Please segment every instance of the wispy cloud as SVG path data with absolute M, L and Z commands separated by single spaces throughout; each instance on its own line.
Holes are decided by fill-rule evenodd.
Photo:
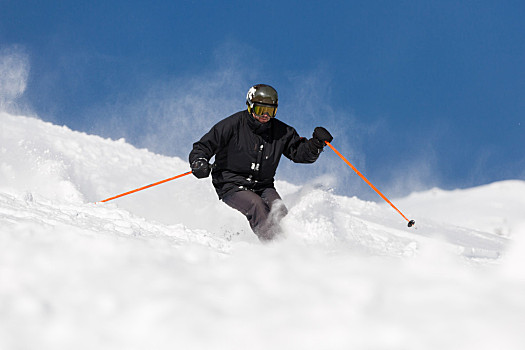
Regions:
M 6 111 L 13 112 L 17 112 L 19 108 L 16 103 L 17 101 L 23 94 L 26 89 L 30 70 L 29 57 L 21 46 L 10 46 L 8 47 L 0 48 L 0 109 Z

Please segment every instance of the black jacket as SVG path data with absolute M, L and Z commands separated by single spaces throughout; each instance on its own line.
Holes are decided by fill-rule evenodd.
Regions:
M 218 123 L 197 142 L 193 144 L 193 149 L 190 153 L 189 158 L 190 164 L 201 157 L 209 161 L 215 154 L 215 162 L 212 168 L 212 174 L 213 184 L 220 199 L 231 193 L 245 189 L 249 189 L 257 192 L 274 185 L 274 177 L 282 154 L 296 163 L 314 163 L 322 150 L 315 147 L 312 141 L 299 136 L 294 128 L 274 118 L 263 124 L 256 120 L 248 111 L 244 110 L 236 113 Z

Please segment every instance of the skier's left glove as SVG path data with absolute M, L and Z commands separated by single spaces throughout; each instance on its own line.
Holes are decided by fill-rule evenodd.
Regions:
M 321 127 L 316 127 L 314 130 L 312 139 L 310 140 L 314 146 L 318 149 L 322 149 L 326 145 L 325 141 L 330 143 L 333 139 L 332 135 L 325 128 Z
M 208 177 L 211 171 L 211 169 L 210 165 L 206 159 L 202 158 L 198 158 L 198 159 L 192 162 L 191 166 L 192 174 L 196 177 L 200 179 Z

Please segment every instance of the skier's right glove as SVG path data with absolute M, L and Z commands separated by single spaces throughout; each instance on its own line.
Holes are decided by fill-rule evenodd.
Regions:
M 210 175 L 211 169 L 210 165 L 206 159 L 202 158 L 198 158 L 198 159 L 192 162 L 191 166 L 192 174 L 196 177 L 200 179 L 208 177 Z

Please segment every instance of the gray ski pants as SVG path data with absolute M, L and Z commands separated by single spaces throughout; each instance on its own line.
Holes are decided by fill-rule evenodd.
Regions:
M 265 241 L 272 240 L 279 232 L 279 222 L 288 212 L 280 196 L 274 188 L 267 188 L 262 191 L 257 193 L 249 190 L 244 190 L 236 192 L 223 198 L 224 202 L 231 207 L 241 212 L 248 220 L 251 228 L 261 241 Z

